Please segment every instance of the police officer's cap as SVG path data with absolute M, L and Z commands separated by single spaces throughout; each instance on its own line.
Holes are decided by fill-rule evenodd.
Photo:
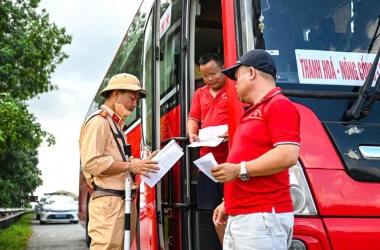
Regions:
M 107 87 L 104 88 L 100 93 L 101 96 L 105 97 L 105 93 L 112 90 L 128 90 L 138 92 L 140 96 L 140 98 L 145 98 L 147 97 L 147 93 L 142 87 L 137 77 L 131 74 L 123 73 L 113 76 L 109 81 Z

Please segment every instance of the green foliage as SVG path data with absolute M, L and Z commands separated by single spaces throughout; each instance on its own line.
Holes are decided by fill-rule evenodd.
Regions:
M 33 209 L 32 203 L 31 205 L 29 202 L 25 202 L 24 207 L 26 208 Z
M 38 148 L 44 139 L 49 146 L 55 144 L 55 139 L 53 135 L 43 130 L 33 114 L 29 113 L 24 101 L 32 98 L 42 93 L 48 92 L 58 88 L 50 80 L 50 76 L 56 68 L 68 55 L 62 51 L 63 46 L 71 43 L 72 37 L 66 34 L 65 28 L 58 28 L 55 23 L 51 23 L 45 9 L 38 13 L 36 9 L 41 0 L 1 0 L 0 5 L 0 207 L 18 207 L 22 198 L 33 192 L 38 186 L 42 185 L 41 172 L 37 167 L 38 161 Z
M 22 101 L 18 99 L 14 99 L 8 94 L 2 93 L 0 96 L 0 169 L 2 173 L 0 176 L 0 202 L 1 206 L 18 206 L 22 197 L 32 192 L 40 185 L 42 185 L 42 181 L 39 177 L 42 172 L 37 168 L 38 160 L 38 154 L 37 150 L 44 137 L 49 145 L 55 144 L 55 140 L 54 136 L 42 130 L 40 124 L 35 122 L 36 118 L 28 112 L 27 105 Z
M 24 100 L 32 98 L 42 93 L 57 89 L 57 86 L 50 82 L 50 74 L 53 73 L 57 65 L 69 56 L 62 51 L 63 45 L 71 43 L 72 37 L 66 34 L 64 28 L 59 29 L 56 24 L 49 22 L 49 16 L 43 8 L 41 15 L 35 9 L 41 0 L 2 0 L 0 6 L 0 93 L 12 90 L 12 95 Z
M 28 241 L 33 232 L 31 226 L 31 219 L 34 213 L 29 213 L 22 216 L 19 221 L 12 225 L 8 228 L 0 232 L 0 249 L 5 250 L 23 250 L 27 249 Z

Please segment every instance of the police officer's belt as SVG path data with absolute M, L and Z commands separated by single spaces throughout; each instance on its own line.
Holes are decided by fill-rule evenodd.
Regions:
M 100 191 L 110 193 L 114 195 L 119 196 L 123 199 L 125 198 L 125 191 L 123 190 L 118 190 L 108 189 L 104 189 L 94 184 L 92 185 L 94 185 L 94 189 L 92 190 L 96 191 Z

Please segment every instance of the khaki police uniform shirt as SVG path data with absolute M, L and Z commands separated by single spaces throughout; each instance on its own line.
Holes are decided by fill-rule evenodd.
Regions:
M 123 161 L 122 157 L 114 137 L 110 129 L 110 125 L 116 135 L 118 133 L 115 127 L 112 117 L 116 116 L 115 120 L 119 120 L 117 126 L 121 132 L 125 124 L 124 120 L 119 117 L 108 107 L 104 105 L 100 107 L 108 113 L 107 117 L 97 115 L 91 119 L 86 123 L 87 119 L 82 126 L 79 141 L 80 155 L 83 172 L 89 185 L 92 186 L 92 181 L 95 181 L 96 185 L 104 189 L 125 190 L 125 185 L 126 173 L 107 175 L 102 173 L 109 168 L 115 161 Z M 121 139 L 117 139 L 122 150 L 123 150 L 123 144 Z M 124 136 L 123 132 L 120 133 Z

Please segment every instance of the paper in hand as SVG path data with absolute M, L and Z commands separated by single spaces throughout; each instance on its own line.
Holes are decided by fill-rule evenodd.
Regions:
M 144 177 L 146 176 L 141 175 L 141 179 L 149 186 L 152 188 L 153 186 L 157 184 L 157 182 L 161 180 L 161 179 L 183 155 L 183 149 L 174 141 L 176 140 L 171 140 L 168 144 L 157 153 L 151 160 L 158 161 L 158 166 L 160 169 L 157 173 L 153 173 L 149 172 L 149 174 L 151 178 Z
M 213 126 L 207 127 L 199 130 L 198 137 L 199 141 L 191 143 L 188 147 L 199 147 L 204 146 L 215 147 L 219 145 L 224 139 L 225 138 L 219 138 L 218 136 L 225 134 L 228 130 L 228 126 L 226 123 L 225 125 Z
M 204 156 L 194 161 L 194 164 L 206 175 L 212 180 L 215 182 L 219 182 L 219 181 L 215 179 L 212 175 L 211 169 L 218 164 L 215 159 L 212 153 L 209 153 Z

